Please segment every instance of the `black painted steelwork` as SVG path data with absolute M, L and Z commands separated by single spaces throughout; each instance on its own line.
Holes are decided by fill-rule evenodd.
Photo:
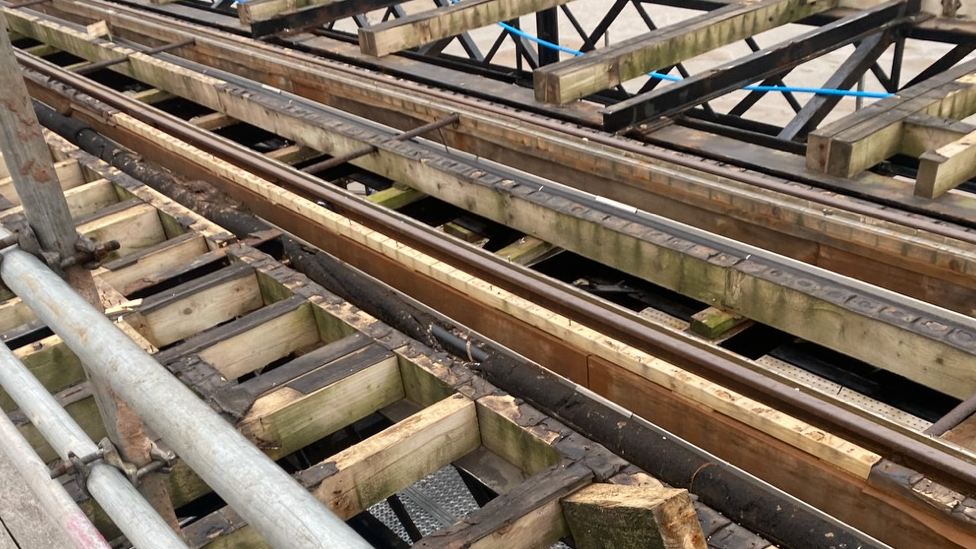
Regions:
M 747 86 L 758 79 L 778 75 L 803 63 L 884 30 L 907 24 L 908 17 L 917 13 L 920 7 L 920 0 L 892 0 L 869 10 L 865 10 L 795 38 L 664 88 L 617 103 L 603 112 L 604 130 L 616 132 L 638 124 L 646 120 L 671 116 L 692 108 L 708 100 Z

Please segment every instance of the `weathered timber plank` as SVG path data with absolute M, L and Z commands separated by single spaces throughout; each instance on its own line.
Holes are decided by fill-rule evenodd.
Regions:
M 966 135 L 976 131 L 976 125 L 954 120 L 925 115 L 914 115 L 906 118 L 903 124 L 900 153 L 918 158 L 925 152 L 935 150 L 958 140 Z
M 243 11 L 240 15 L 242 22 L 247 18 L 253 36 L 261 36 L 288 30 L 294 31 L 321 26 L 337 20 L 403 3 L 405 0 L 284 0 L 259 0 L 242 5 L 246 12 L 248 7 L 254 7 L 246 15 Z
M 183 284 L 160 297 L 149 298 L 144 301 L 138 312 L 125 317 L 126 322 L 135 327 L 157 346 L 165 346 L 237 317 L 242 316 L 263 306 L 264 302 L 253 270 L 243 266 L 232 266 Z
M 120 244 L 120 249 L 108 255 L 107 259 L 110 260 L 137 252 L 166 240 L 166 236 L 157 211 L 154 207 L 147 204 L 138 204 L 124 210 L 114 212 L 79 225 L 77 230 L 82 234 L 95 241 L 102 242 L 109 240 L 117 240 Z
M 295 379 L 267 394 L 258 398 L 238 426 L 242 433 L 262 448 L 276 456 L 287 455 L 348 425 L 402 398 L 404 394 L 397 361 L 393 354 L 377 346 L 372 346 L 354 352 Z M 283 443 L 267 441 L 288 441 Z
M 426 549 L 448 549 L 456 547 L 469 547 L 473 549 L 505 548 L 524 549 L 549 546 L 570 533 L 560 506 L 560 500 L 592 482 L 594 473 L 581 463 L 571 463 L 552 465 L 534 475 L 511 491 L 497 498 L 463 518 L 455 525 L 434 532 L 416 543 L 414 547 Z
M 562 506 L 577 549 L 660 547 L 679 549 L 706 549 L 706 541 L 687 490 L 674 488 L 625 486 L 603 483 L 598 483 L 586 487 L 563 499 Z
M 513 263 L 528 266 L 533 264 L 557 248 L 555 246 L 542 240 L 529 236 L 525 236 L 512 244 L 496 252 L 497 255 Z
M 289 312 L 271 319 L 253 328 L 217 343 L 199 352 L 200 358 L 213 365 L 228 379 L 234 379 L 263 367 L 277 359 L 288 355 L 294 351 L 320 341 L 311 305 L 303 305 Z
M 450 37 L 495 23 L 508 20 L 564 4 L 571 0 L 472 0 L 392 20 L 359 30 L 359 42 L 363 53 L 369 55 L 382 56 Z
M 54 166 L 57 176 L 62 186 L 65 190 L 80 186 L 86 182 L 83 174 L 77 161 L 73 160 L 64 160 L 55 163 Z M 21 204 L 20 199 L 14 188 L 12 179 L 8 177 L 0 179 L 0 195 L 12 204 L 17 205 Z
M 406 187 L 395 185 L 387 189 L 368 195 L 365 199 L 371 202 L 391 209 L 397 209 L 415 202 L 427 196 L 419 191 L 410 187 Z
M 727 6 L 675 24 L 622 41 L 600 50 L 595 50 L 578 57 L 538 68 L 533 73 L 535 96 L 538 101 L 562 104 L 610 88 L 634 78 L 678 63 L 717 48 L 834 7 L 836 0 L 805 1 L 801 0 L 762 0 L 754 2 L 733 3 Z
M 119 198 L 113 185 L 105 179 L 101 179 L 89 182 L 65 191 L 65 196 L 72 218 L 88 216 L 103 208 L 108 207 L 119 202 Z M 23 214 L 23 207 L 19 205 L 2 212 L 1 218 L 6 218 L 13 215 Z
M 951 119 L 962 119 L 976 110 L 976 61 L 970 61 L 904 90 L 899 91 L 898 95 L 878 101 L 856 112 L 811 133 L 808 141 L 806 164 L 809 169 L 841 177 L 852 177 L 899 152 L 903 141 L 902 134 L 906 119 L 919 114 Z
M 719 337 L 733 329 L 748 321 L 740 315 L 733 314 L 718 308 L 711 307 L 693 315 L 690 325 L 691 330 L 708 339 L 714 339 Z
M 126 257 L 103 265 L 93 273 L 126 295 L 132 294 L 134 290 L 146 283 L 151 283 L 155 275 L 176 265 L 186 265 L 201 255 L 207 253 L 208 249 L 205 237 L 196 233 L 187 233 L 183 236 L 166 240 L 158 244 Z
M 516 466 L 521 470 L 531 475 L 536 473 L 559 462 L 560 457 L 547 441 L 540 439 L 531 431 L 525 428 L 533 424 L 533 419 L 538 420 L 544 418 L 543 414 L 526 405 L 519 405 L 511 395 L 487 396 L 478 400 L 482 444 L 487 448 Z
M 299 474 L 299 480 L 311 488 L 314 494 L 342 519 L 347 519 L 477 448 L 481 442 L 475 403 L 461 395 L 454 395 L 419 412 L 408 418 Z
M 915 195 L 927 198 L 935 198 L 956 187 L 976 175 L 976 130 L 953 142 L 921 155 L 915 189 Z
M 203 129 L 214 131 L 236 124 L 238 121 L 222 113 L 215 112 L 209 114 L 196 116 L 187 120 L 191 123 Z
M 321 153 L 312 149 L 298 145 L 290 145 L 280 149 L 266 153 L 266 156 L 287 164 L 293 164 L 316 157 L 321 155 Z

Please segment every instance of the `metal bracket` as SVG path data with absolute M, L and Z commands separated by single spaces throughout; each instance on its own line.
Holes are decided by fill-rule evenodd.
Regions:
M 78 456 L 73 453 L 69 453 L 67 462 L 63 461 L 50 470 L 52 478 L 65 474 L 75 474 L 80 488 L 88 497 L 87 482 L 92 464 L 101 461 L 121 471 L 134 486 L 138 487 L 142 478 L 147 474 L 155 472 L 162 474 L 170 473 L 177 457 L 172 451 L 160 447 L 154 442 L 150 443 L 150 456 L 152 460 L 144 466 L 137 468 L 134 464 L 124 461 L 116 448 L 108 438 L 104 438 L 98 443 L 99 451 L 85 456 Z
M 62 277 L 64 269 L 80 264 L 85 268 L 91 270 L 96 269 L 101 261 L 110 253 L 120 248 L 120 243 L 115 240 L 104 242 L 96 242 L 86 237 L 80 235 L 74 245 L 75 253 L 63 259 L 55 252 L 46 251 L 42 248 L 30 226 L 24 223 L 10 235 L 0 240 L 0 250 L 17 245 L 23 250 L 37 257 Z

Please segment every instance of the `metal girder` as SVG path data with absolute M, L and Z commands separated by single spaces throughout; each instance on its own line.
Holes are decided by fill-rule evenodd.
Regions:
M 652 118 L 664 117 L 678 114 L 704 102 L 790 68 L 857 41 L 881 29 L 887 29 L 908 22 L 908 17 L 918 12 L 920 0 L 894 0 L 850 16 L 790 40 L 659 90 L 637 96 L 612 106 L 603 111 L 604 127 L 607 131 L 618 131 Z
M 888 47 L 891 42 L 891 33 L 879 32 L 863 40 L 856 48 L 854 53 L 831 77 L 827 79 L 823 87 L 834 89 L 848 89 L 854 85 L 868 69 Z M 798 136 L 804 136 L 826 118 L 829 113 L 840 100 L 840 96 L 816 95 L 810 99 L 800 112 L 790 121 L 778 135 L 780 139 L 791 140 Z

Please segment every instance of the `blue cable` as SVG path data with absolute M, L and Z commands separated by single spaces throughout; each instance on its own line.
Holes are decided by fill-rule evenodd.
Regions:
M 845 96 L 883 99 L 895 94 L 884 92 L 875 92 L 806 87 L 768 86 L 753 85 L 743 88 L 748 91 L 769 92 L 781 92 L 808 93 L 820 95 Z M 545 40 L 527 33 L 503 22 L 499 22 L 498 25 L 507 31 L 513 34 L 529 40 L 545 47 L 576 56 L 582 56 L 583 52 L 562 46 Z M 678 82 L 683 79 L 679 77 L 650 71 L 647 76 L 665 81 Z M 459 0 L 451 0 L 453 4 Z

